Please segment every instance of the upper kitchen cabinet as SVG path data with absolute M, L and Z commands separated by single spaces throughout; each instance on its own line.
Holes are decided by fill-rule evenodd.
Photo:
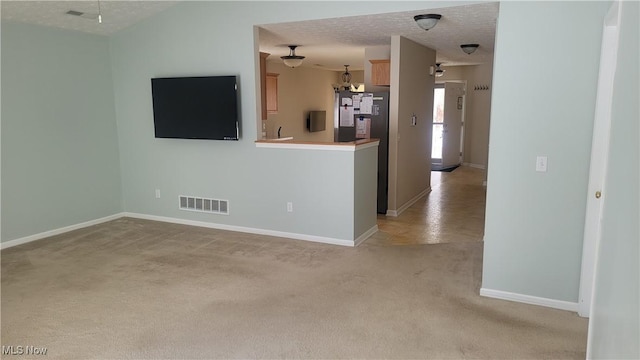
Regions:
M 371 68 L 371 80 L 373 85 L 382 86 L 390 86 L 390 59 L 381 59 L 379 60 L 369 60 L 372 65 Z
M 268 114 L 274 114 L 278 112 L 278 74 L 274 73 L 266 73 L 266 109 Z
M 267 107 L 267 83 L 266 79 L 267 75 L 266 66 L 266 59 L 270 54 L 268 53 L 260 52 L 260 78 L 261 100 L 261 119 L 266 121 L 268 112 Z

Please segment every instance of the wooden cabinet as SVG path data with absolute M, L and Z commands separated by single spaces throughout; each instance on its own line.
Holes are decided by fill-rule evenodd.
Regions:
M 369 60 L 372 65 L 371 68 L 371 81 L 373 85 L 384 86 L 390 86 L 390 59 L 382 59 L 380 60 Z
M 261 120 L 267 120 L 267 98 L 266 93 L 267 95 L 266 76 L 266 59 L 270 54 L 268 53 L 260 52 L 260 73 L 261 99 Z
M 271 73 L 267 73 L 266 66 L 266 59 L 271 54 L 260 52 L 260 75 L 261 97 L 261 120 L 267 120 L 267 115 L 277 113 L 278 109 L 278 94 L 277 83 L 279 74 Z
M 266 108 L 268 114 L 273 114 L 278 112 L 278 74 L 274 73 L 266 73 Z

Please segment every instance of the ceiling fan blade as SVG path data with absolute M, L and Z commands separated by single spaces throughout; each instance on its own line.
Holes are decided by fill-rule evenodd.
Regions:
M 98 14 L 90 13 L 83 13 L 80 17 L 88 19 L 95 20 L 98 18 Z

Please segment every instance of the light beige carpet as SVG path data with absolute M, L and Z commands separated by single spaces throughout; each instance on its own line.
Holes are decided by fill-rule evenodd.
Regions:
M 74 359 L 99 358 L 393 358 L 554 359 L 585 358 L 587 321 L 569 312 L 479 297 L 481 278 L 482 243 L 473 242 L 431 245 L 385 246 L 372 243 L 350 248 L 124 218 L 118 220 L 12 248 L 2 250 L 1 335 L 2 345 L 47 347 L 47 358 Z

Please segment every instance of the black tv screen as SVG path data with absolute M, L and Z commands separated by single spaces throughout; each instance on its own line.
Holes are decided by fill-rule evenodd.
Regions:
M 236 76 L 210 76 L 208 77 L 191 77 L 157 78 L 151 78 L 153 103 L 155 138 L 207 139 L 214 140 L 239 140 L 239 119 L 237 81 Z

